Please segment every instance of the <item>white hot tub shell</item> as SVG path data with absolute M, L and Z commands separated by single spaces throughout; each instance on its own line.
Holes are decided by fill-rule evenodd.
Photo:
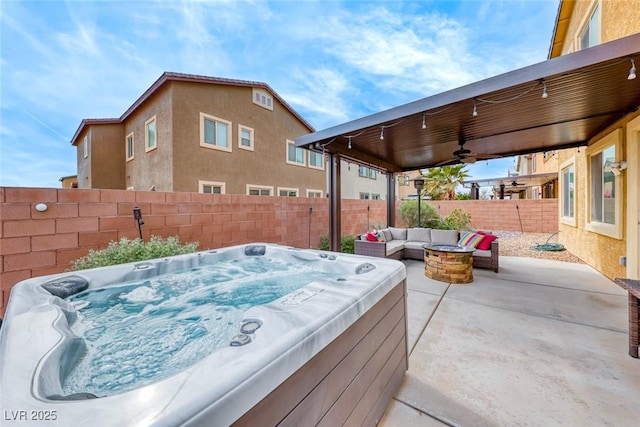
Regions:
M 398 261 L 256 243 L 168 258 L 29 279 L 14 285 L 0 335 L 0 399 L 2 410 L 2 425 L 97 426 L 256 425 L 281 425 L 324 424 L 372 425 L 377 422 L 398 387 L 407 368 L 406 311 L 406 273 L 404 265 Z M 228 260 L 256 256 L 277 257 L 293 263 L 312 263 L 315 269 L 341 274 L 340 280 L 317 280 L 271 303 L 246 310 L 245 319 L 258 319 L 261 324 L 247 345 L 222 347 L 173 376 L 145 386 L 118 394 L 89 399 L 63 396 L 61 381 L 82 348 L 69 326 L 77 317 L 74 307 L 65 300 L 48 292 L 42 285 L 72 276 L 80 276 L 89 283 L 89 289 L 101 288 Z

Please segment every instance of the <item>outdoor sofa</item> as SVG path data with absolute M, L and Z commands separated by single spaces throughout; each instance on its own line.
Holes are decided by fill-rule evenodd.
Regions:
M 422 260 L 424 256 L 424 250 L 422 246 L 427 243 L 458 245 L 461 238 L 469 237 L 466 231 L 433 229 L 429 228 L 398 228 L 390 227 L 380 230 L 377 234 L 379 240 L 373 241 L 367 239 L 371 233 L 362 234 L 356 238 L 354 249 L 355 254 L 377 257 L 399 259 L 405 258 Z M 488 249 L 476 249 L 473 253 L 473 267 L 491 269 L 497 273 L 499 269 L 499 248 L 497 238 L 489 237 Z

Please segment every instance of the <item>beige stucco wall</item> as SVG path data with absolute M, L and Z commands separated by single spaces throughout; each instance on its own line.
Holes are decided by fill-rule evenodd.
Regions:
M 171 100 L 171 89 L 167 84 L 159 89 L 142 105 L 125 120 L 123 133 L 120 144 L 123 155 L 122 162 L 125 163 L 125 137 L 132 132 L 134 133 L 134 159 L 125 164 L 125 175 L 126 184 L 123 188 L 132 187 L 136 190 L 148 190 L 153 187 L 156 191 L 173 191 L 173 178 L 172 169 L 174 149 L 172 142 L 173 124 L 173 116 Z M 156 115 L 157 148 L 145 153 L 145 122 Z
M 122 124 L 102 124 L 98 126 L 92 126 L 91 131 L 90 155 L 91 165 L 91 186 L 106 189 L 125 189 L 124 163 L 125 157 L 123 128 Z
M 565 54 L 575 50 L 576 39 L 585 26 L 585 22 L 594 9 L 596 2 L 599 6 L 601 15 L 601 43 L 603 43 L 624 37 L 628 35 L 640 32 L 640 0 L 577 0 L 575 4 L 570 25 L 569 26 L 562 51 Z
M 198 180 L 226 183 L 226 194 L 246 194 L 246 184 L 272 186 L 276 195 L 278 187 L 298 189 L 300 196 L 306 196 L 307 189 L 320 190 L 326 194 L 326 171 L 286 163 L 287 153 L 286 142 L 311 131 L 274 97 L 274 107 L 272 111 L 252 103 L 252 87 L 206 84 L 187 82 L 171 82 L 172 93 L 174 155 L 173 160 L 173 191 L 183 191 L 198 192 Z M 200 147 L 200 112 L 231 122 L 231 152 Z M 249 151 L 238 147 L 238 124 L 254 129 L 254 151 Z M 308 163 L 308 152 L 304 152 Z
M 620 256 L 637 257 L 637 253 L 630 253 L 627 232 L 628 207 L 630 197 L 637 201 L 638 197 L 637 183 L 628 183 L 627 172 L 622 173 L 622 238 L 618 239 L 586 230 L 587 203 L 590 202 L 587 184 L 587 157 L 585 148 L 558 151 L 558 165 L 575 156 L 576 180 L 576 226 L 560 223 L 560 241 L 572 252 L 610 278 L 627 276 L 627 269 L 620 264 Z M 575 5 L 562 49 L 563 55 L 576 50 L 577 38 L 583 30 L 587 20 L 597 4 L 601 12 L 600 38 L 601 44 L 632 34 L 640 32 L 640 0 L 607 1 L 601 0 L 577 0 Z M 621 129 L 623 137 L 621 159 L 627 158 L 627 145 L 626 128 L 629 121 L 639 114 L 629 116 L 613 125 L 589 142 L 590 146 L 598 143 L 601 138 L 616 129 Z M 626 159 L 631 162 L 639 159 Z
M 560 241 L 571 252 L 610 278 L 627 276 L 626 267 L 620 264 L 620 256 L 637 257 L 638 253 L 629 253 L 627 245 L 627 221 L 628 215 L 627 208 L 630 196 L 638 200 L 639 194 L 638 183 L 628 183 L 626 170 L 621 175 L 622 187 L 618 194 L 622 196 L 622 237 L 618 239 L 594 232 L 586 229 L 587 219 L 587 205 L 591 201 L 588 193 L 587 154 L 584 147 L 579 149 L 561 150 L 558 155 L 560 165 L 574 156 L 575 160 L 575 171 L 576 225 L 574 226 L 560 222 Z M 627 123 L 640 115 L 640 112 L 628 116 L 604 131 L 596 138 L 589 142 L 590 146 L 598 143 L 602 138 L 619 128 L 622 141 L 622 153 L 617 154 L 618 159 L 625 159 L 629 162 L 638 162 L 638 159 L 627 159 Z

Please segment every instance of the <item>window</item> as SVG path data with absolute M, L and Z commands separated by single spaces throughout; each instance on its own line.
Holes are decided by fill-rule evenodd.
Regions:
M 584 49 L 600 44 L 600 16 L 599 5 L 596 4 L 596 6 L 587 22 L 585 23 L 585 27 L 582 32 L 580 36 L 580 49 Z
M 575 213 L 576 207 L 575 182 L 575 159 L 574 157 L 561 165 L 560 171 L 561 205 L 561 214 L 560 216 L 561 222 L 565 223 L 569 225 L 576 226 L 576 217 Z
M 134 136 L 133 132 L 126 136 L 126 161 L 129 161 L 134 159 Z
M 368 172 L 368 168 L 364 166 L 359 166 L 358 170 L 358 174 L 360 177 L 364 177 L 367 178 L 369 174 Z
M 145 122 L 145 152 L 151 151 L 157 148 L 157 137 L 156 120 L 156 116 L 154 116 Z
M 287 150 L 287 154 L 286 163 L 301 166 L 306 166 L 305 158 L 305 154 L 303 149 L 295 146 L 295 142 L 290 140 L 286 140 Z
M 360 192 L 359 194 L 359 198 L 362 200 L 368 200 L 370 199 L 370 195 L 371 194 L 367 193 Z
M 269 186 L 264 186 L 247 184 L 246 189 L 246 194 L 248 195 L 265 196 L 271 196 L 273 193 L 273 187 Z
M 279 196 L 288 197 L 298 197 L 299 190 L 298 189 L 290 188 L 286 188 L 278 187 L 278 194 Z
M 83 157 L 86 158 L 88 157 L 88 136 L 85 136 L 83 140 Z
M 532 157 L 532 172 L 536 172 L 537 166 L 537 154 L 533 154 Z
M 377 171 L 373 169 L 369 169 L 369 178 L 372 179 L 376 179 L 377 177 Z
M 199 182 L 198 180 L 199 190 L 200 193 L 211 194 L 226 194 L 226 184 L 222 182 L 202 181 L 201 179 Z
M 200 146 L 207 148 L 215 149 L 223 151 L 231 152 L 232 148 L 230 142 L 230 132 L 231 122 L 225 120 L 220 118 L 203 113 L 200 113 Z
M 322 198 L 323 196 L 323 192 L 320 190 L 316 190 L 308 189 L 306 193 L 308 198 Z
M 238 125 L 238 147 L 245 150 L 254 151 L 254 130 L 251 128 L 242 125 Z
M 309 151 L 309 167 L 315 169 L 324 170 L 324 168 L 323 155 L 320 153 Z
M 589 199 L 587 206 L 587 220 L 586 229 L 601 234 L 620 239 L 622 235 L 622 209 L 621 184 L 620 173 L 616 174 L 612 165 L 617 159 L 621 152 L 621 131 L 618 129 L 587 149 L 587 171 L 589 175 L 587 180 Z
M 371 200 L 379 200 L 381 199 L 380 194 L 373 194 L 372 192 L 371 196 Z
M 273 99 L 271 95 L 265 90 L 254 88 L 252 96 L 253 96 L 253 103 L 269 110 L 273 111 Z
M 397 177 L 397 181 L 399 186 L 409 186 L 411 182 L 411 181 L 408 175 L 398 175 Z

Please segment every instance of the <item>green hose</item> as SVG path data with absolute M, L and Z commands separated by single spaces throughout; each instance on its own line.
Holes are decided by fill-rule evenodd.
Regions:
M 544 244 L 538 244 L 529 248 L 532 250 L 539 251 L 561 251 L 565 250 L 565 248 L 562 244 L 558 243 L 549 243 L 549 240 L 558 233 L 556 232 L 551 235 Z

